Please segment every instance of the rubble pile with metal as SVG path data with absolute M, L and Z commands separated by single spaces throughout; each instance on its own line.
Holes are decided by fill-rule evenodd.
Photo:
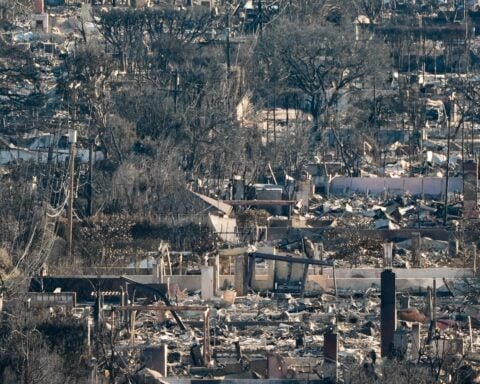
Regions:
M 371 288 L 365 291 L 326 292 L 312 297 L 294 297 L 290 294 L 269 292 L 236 297 L 233 303 L 223 300 L 220 296 L 210 300 L 201 300 L 199 294 L 193 294 L 170 308 L 181 308 L 185 330 L 181 329 L 162 304 L 156 303 L 149 306 L 131 305 L 127 312 L 113 307 L 115 315 L 105 319 L 114 328 L 116 351 L 125 358 L 132 356 L 133 351 L 139 351 L 140 360 L 133 359 L 132 372 L 143 367 L 162 370 L 167 378 L 194 376 L 198 377 L 312 379 L 326 379 L 325 358 L 325 335 L 336 334 L 338 338 L 338 376 L 365 363 L 375 366 L 374 370 L 380 375 L 383 362 L 380 349 L 381 334 L 380 329 L 381 296 L 379 290 Z M 398 295 L 398 321 L 392 346 L 395 356 L 422 365 L 428 365 L 432 359 L 443 358 L 447 351 L 463 359 L 463 365 L 477 367 L 480 355 L 477 349 L 479 338 L 480 305 L 469 302 L 465 296 L 451 296 L 437 297 L 430 288 L 428 296 Z M 160 367 L 158 361 L 145 361 L 146 350 L 165 347 L 165 366 Z M 204 327 L 206 318 L 201 311 L 211 307 L 208 317 L 210 326 L 206 331 Z M 414 332 L 420 332 L 420 339 L 415 339 Z M 209 346 L 204 345 L 207 337 Z

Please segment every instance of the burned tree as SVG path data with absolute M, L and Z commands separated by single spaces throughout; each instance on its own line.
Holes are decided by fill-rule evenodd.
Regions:
M 101 143 L 106 156 L 113 152 L 120 162 L 122 158 L 122 154 L 118 146 L 116 138 L 109 121 L 112 104 L 110 100 L 110 84 L 115 66 L 110 56 L 93 46 L 86 46 L 79 49 L 76 54 L 66 58 L 63 68 L 64 72 L 58 80 L 58 90 L 66 102 L 73 119 L 87 118 L 93 122 L 93 129 L 89 132 L 83 132 L 89 135 L 90 140 L 97 135 Z
M 10 44 L 0 38 L 0 113 L 5 117 L 11 113 L 29 110 L 30 111 L 36 108 L 40 108 L 44 102 L 44 95 L 41 88 L 40 73 L 39 67 L 35 63 L 34 59 L 31 53 L 28 49 L 15 45 Z
M 323 129 L 328 121 L 328 112 L 336 107 L 342 97 L 358 89 L 371 73 L 374 68 L 371 61 L 373 49 L 368 41 L 354 41 L 354 33 L 347 28 L 340 28 L 332 24 L 300 26 L 291 23 L 287 23 L 269 31 L 264 38 L 269 40 L 270 44 L 260 44 L 259 48 L 267 50 L 261 56 L 269 56 L 278 62 L 280 82 L 301 93 L 313 118 L 313 132 L 318 133 L 323 123 Z M 261 61 L 260 65 L 268 67 L 267 61 Z

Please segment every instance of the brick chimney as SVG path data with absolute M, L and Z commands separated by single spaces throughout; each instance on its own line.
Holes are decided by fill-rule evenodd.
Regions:
M 44 13 L 44 0 L 34 0 L 34 8 L 35 14 L 40 14 Z

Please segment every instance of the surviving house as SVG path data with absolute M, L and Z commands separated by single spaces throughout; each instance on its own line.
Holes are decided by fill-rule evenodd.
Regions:
M 42 133 L 37 135 L 21 139 L 4 137 L 0 137 L 0 165 L 4 165 L 20 161 L 33 161 L 41 163 L 45 163 L 49 161 L 58 162 L 64 162 L 68 160 L 70 152 L 67 134 L 58 136 L 48 133 Z M 80 140 L 76 150 L 76 161 L 86 164 L 89 160 L 89 149 L 84 146 Z M 92 151 L 93 161 L 98 161 L 103 159 L 103 153 L 97 149 Z

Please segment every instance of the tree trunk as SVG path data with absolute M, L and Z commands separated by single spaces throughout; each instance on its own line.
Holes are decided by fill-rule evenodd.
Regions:
M 318 98 L 318 96 L 314 95 L 312 95 L 310 103 L 310 111 L 312 115 L 313 119 L 313 133 L 317 133 L 320 129 L 320 114 L 321 116 L 320 109 L 320 104 Z

